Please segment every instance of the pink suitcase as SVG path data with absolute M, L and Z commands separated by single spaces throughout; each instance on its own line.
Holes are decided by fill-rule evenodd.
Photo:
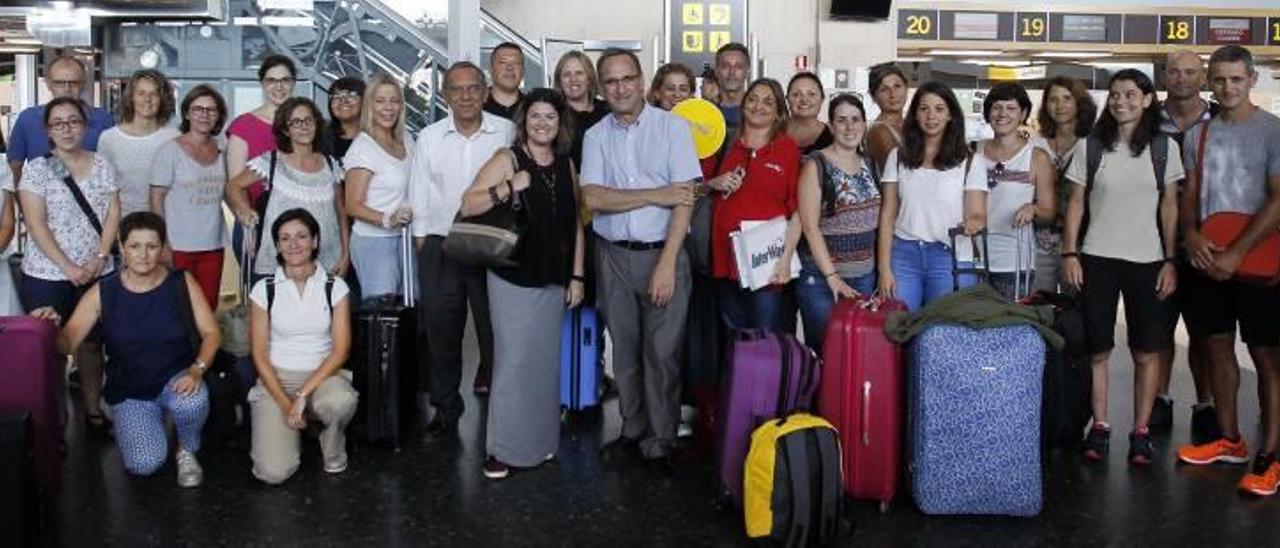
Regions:
M 32 416 L 37 478 L 50 494 L 56 494 L 60 485 L 62 455 L 59 448 L 63 431 L 57 393 L 62 362 L 55 346 L 56 328 L 53 323 L 27 316 L 0 317 L 0 412 L 25 411 Z
M 906 305 L 898 301 L 867 300 L 860 297 L 855 299 L 840 299 L 831 313 L 825 334 L 823 372 L 818 398 L 818 404 L 821 416 L 831 422 L 841 434 L 845 491 L 856 499 L 880 501 L 882 511 L 886 510 L 896 491 L 901 467 L 905 409 L 904 373 L 900 347 L 884 335 L 886 316 L 893 311 L 906 311 Z

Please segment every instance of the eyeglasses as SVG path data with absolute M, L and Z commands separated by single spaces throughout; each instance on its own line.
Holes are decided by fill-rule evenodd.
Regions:
M 997 162 L 993 168 L 988 171 L 988 186 L 989 190 L 994 189 L 997 185 L 1005 173 L 1005 165 L 1001 162 Z
M 632 74 L 620 77 L 601 80 L 604 87 L 617 87 L 621 85 L 631 86 L 638 82 L 641 77 L 637 74 Z
M 447 89 L 450 93 L 460 95 L 458 96 L 478 95 L 482 94 L 484 90 L 483 86 L 476 84 L 472 84 L 470 85 L 461 86 L 457 85 L 448 87 Z
M 216 116 L 219 112 L 217 108 L 198 106 L 190 106 L 189 112 L 192 116 L 206 118 Z
M 79 118 L 73 118 L 65 120 L 54 120 L 49 123 L 49 129 L 60 132 L 77 129 L 81 128 L 84 124 L 84 120 Z
M 340 91 L 331 95 L 331 101 L 343 103 L 355 103 L 360 101 L 361 95 L 354 91 Z
M 284 78 L 265 78 L 261 81 L 265 86 L 269 87 L 284 86 L 291 87 L 296 83 L 296 79 L 292 77 L 288 77 Z
M 311 117 L 304 117 L 302 118 L 293 118 L 288 121 L 288 127 L 295 129 L 310 127 L 314 126 L 316 122 L 315 118 Z

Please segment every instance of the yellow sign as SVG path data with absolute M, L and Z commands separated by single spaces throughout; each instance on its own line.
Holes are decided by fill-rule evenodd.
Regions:
M 698 31 L 682 31 L 682 51 L 686 53 L 700 53 L 704 51 L 704 37 L 702 32 Z
M 723 115 L 717 106 L 701 98 L 690 98 L 679 103 L 673 108 L 672 113 L 678 115 L 689 122 L 694 144 L 699 158 L 706 158 L 715 154 L 720 148 L 726 137 L 726 127 Z
M 709 37 L 709 46 L 708 51 L 717 51 L 722 46 L 730 42 L 731 40 L 729 31 L 713 31 L 708 33 Z
M 709 24 L 715 26 L 727 26 L 731 24 L 731 8 L 729 4 L 719 3 L 709 4 Z
M 704 17 L 703 5 L 699 3 L 695 4 L 684 4 L 682 7 L 682 22 L 686 25 L 703 25 Z

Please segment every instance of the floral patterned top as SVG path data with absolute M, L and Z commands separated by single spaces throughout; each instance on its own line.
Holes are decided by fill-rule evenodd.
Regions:
M 277 252 L 271 233 L 272 224 L 281 213 L 294 208 L 305 208 L 316 220 L 321 228 L 319 262 L 326 271 L 333 271 L 341 258 L 342 248 L 341 236 L 335 201 L 335 191 L 342 181 L 343 173 L 336 161 L 328 160 L 320 171 L 311 173 L 300 171 L 287 164 L 284 153 L 277 156 L 274 179 L 269 176 L 272 153 L 268 152 L 249 161 L 247 167 L 262 177 L 263 182 L 272 180 L 271 193 L 265 214 L 261 220 L 263 237 L 254 260 L 254 273 L 269 276 L 277 271 Z
M 63 180 L 69 174 L 66 166 L 55 157 L 42 157 L 27 161 L 18 185 L 18 191 L 33 193 L 45 201 L 46 223 L 60 249 L 75 264 L 84 265 L 97 255 L 101 238 L 77 203 Z M 76 182 L 101 223 L 105 223 L 110 205 L 119 190 L 115 170 L 101 154 L 93 153 L 91 170 L 87 179 Z M 26 250 L 22 264 L 23 275 L 49 281 L 63 281 L 68 279 L 62 270 L 40 249 L 28 231 Z M 109 256 L 103 274 L 111 272 L 115 266 Z

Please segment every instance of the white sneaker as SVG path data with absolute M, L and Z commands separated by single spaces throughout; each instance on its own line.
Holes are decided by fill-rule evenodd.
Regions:
M 339 474 L 347 470 L 348 464 L 347 456 L 345 451 L 340 454 L 335 455 L 325 458 L 324 471 L 329 474 Z
M 203 475 L 203 471 L 195 456 L 191 453 L 185 450 L 179 450 L 176 455 L 177 473 L 177 482 L 180 487 L 188 488 L 198 486 L 202 483 Z
M 689 437 L 693 435 L 693 427 L 688 423 L 683 422 L 678 425 L 677 432 L 677 438 L 685 438 Z

